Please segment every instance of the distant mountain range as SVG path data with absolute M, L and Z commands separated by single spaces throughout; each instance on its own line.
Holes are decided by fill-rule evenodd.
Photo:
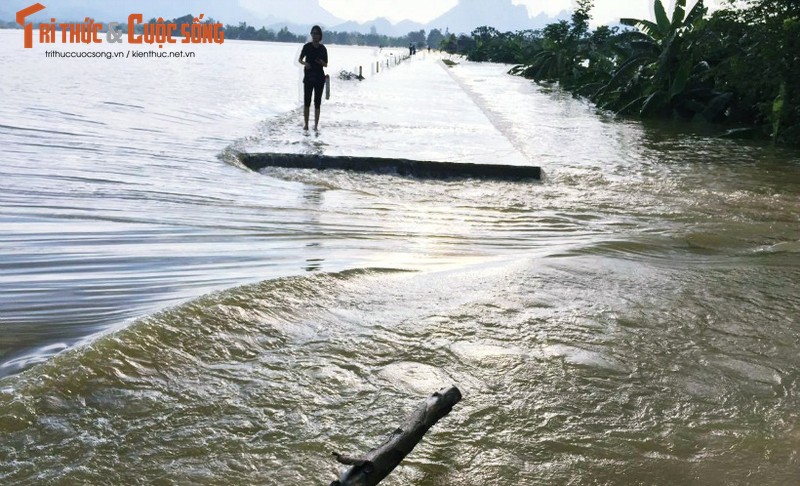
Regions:
M 511 0 L 460 0 L 456 6 L 430 22 L 424 24 L 407 20 L 395 24 L 383 17 L 360 23 L 353 21 L 330 23 L 320 22 L 326 30 L 344 32 L 358 32 L 364 34 L 375 33 L 391 36 L 403 36 L 411 32 L 422 30 L 429 32 L 433 29 L 438 29 L 443 33 L 447 31 L 458 34 L 463 33 L 468 34 L 479 26 L 491 26 L 500 31 L 512 31 L 542 28 L 548 24 L 562 20 L 569 20 L 572 12 L 564 9 L 553 17 L 543 13 L 531 18 L 525 6 L 512 4 Z M 266 24 L 275 31 L 285 26 L 295 33 L 306 33 L 311 25 L 278 23 Z
M 569 19 L 572 12 L 564 11 L 560 12 L 556 17 L 550 17 L 543 13 L 531 19 L 526 7 L 522 5 L 513 5 L 511 0 L 497 0 L 489 2 L 482 0 L 460 0 L 457 5 L 439 17 L 427 24 L 427 29 L 438 28 L 443 31 L 448 28 L 451 33 L 469 33 L 477 27 L 482 26 L 491 26 L 500 31 L 512 31 L 541 28 L 548 24 L 564 18 Z
M 562 19 L 569 19 L 571 12 L 565 10 L 553 17 L 543 14 L 531 18 L 525 6 L 512 4 L 511 0 L 460 0 L 456 6 L 431 22 L 423 24 L 406 20 L 395 24 L 383 17 L 361 23 L 340 19 L 319 5 L 319 0 L 236 0 L 211 2 L 207 0 L 184 0 L 178 1 L 150 0 L 109 0 L 89 2 L 85 0 L 60 0 L 56 3 L 48 0 L 39 0 L 48 8 L 30 19 L 35 22 L 47 22 L 53 16 L 60 22 L 81 21 L 88 16 L 100 21 L 124 21 L 130 13 L 142 13 L 145 19 L 160 17 L 167 19 L 179 17 L 190 13 L 194 15 L 205 14 L 205 19 L 211 17 L 224 23 L 237 25 L 242 21 L 257 28 L 264 26 L 276 30 L 286 27 L 296 34 L 307 34 L 312 24 L 322 25 L 326 30 L 351 32 L 369 33 L 373 30 L 380 34 L 392 36 L 403 36 L 413 31 L 438 29 L 445 32 L 468 34 L 477 27 L 487 25 L 502 31 L 513 31 L 527 29 L 537 29 Z M 13 20 L 17 11 L 30 5 L 34 0 L 1 0 L 0 5 L 0 20 Z
M 328 29 L 332 31 L 347 32 L 358 32 L 364 34 L 372 33 L 373 29 L 377 33 L 394 37 L 403 36 L 413 31 L 418 31 L 421 29 L 426 29 L 426 25 L 411 21 L 405 20 L 395 24 L 390 22 L 388 19 L 381 17 L 373 20 L 361 23 L 350 21 L 329 27 Z
M 430 22 L 423 24 L 409 21 L 405 21 L 393 24 L 385 18 L 379 18 L 371 21 L 360 23 L 352 21 L 326 27 L 330 30 L 339 31 L 369 33 L 374 26 L 376 32 L 392 36 L 401 36 L 413 31 L 438 29 L 444 33 L 447 29 L 451 33 L 464 33 L 468 34 L 478 27 L 483 26 L 491 26 L 500 31 L 513 31 L 529 29 L 539 29 L 549 24 L 563 19 L 568 21 L 572 11 L 564 10 L 552 17 L 543 13 L 530 18 L 527 8 L 522 5 L 515 5 L 509 0 L 460 0 L 456 6 Z

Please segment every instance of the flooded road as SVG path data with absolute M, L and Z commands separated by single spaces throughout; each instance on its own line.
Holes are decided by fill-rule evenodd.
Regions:
M 114 65 L 121 75 L 101 82 L 85 77 L 87 61 L 61 63 L 62 89 L 36 74 L 43 60 L 32 56 L 0 83 L 5 103 L 0 135 L 6 155 L 0 167 L 0 483 L 13 484 L 197 483 L 202 484 L 326 484 L 336 477 L 330 451 L 356 454 L 375 446 L 427 395 L 446 385 L 457 384 L 464 396 L 385 484 L 795 484 L 800 478 L 798 410 L 800 239 L 800 159 L 796 151 L 714 138 L 671 124 L 644 124 L 606 117 L 578 99 L 504 74 L 508 66 L 463 63 L 448 69 L 434 56 L 418 56 L 359 82 L 337 82 L 323 112 L 320 134 L 302 134 L 295 46 L 227 41 L 223 51 L 203 50 L 194 62 L 167 66 L 133 90 L 125 74 L 146 73 L 146 61 Z M 239 166 L 231 155 L 239 149 L 541 165 L 546 175 L 542 182 L 424 181 L 395 176 L 275 169 L 254 173 Z M 388 51 L 330 46 L 333 71 L 393 59 Z M 0 42 L 0 59 L 11 57 L 13 40 Z M 253 76 L 259 66 L 269 66 L 269 75 Z

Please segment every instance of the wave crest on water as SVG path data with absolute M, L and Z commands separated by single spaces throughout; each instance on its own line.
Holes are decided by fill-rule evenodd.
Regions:
M 14 384 L 14 388 L 40 382 L 40 377 L 65 378 L 78 369 L 92 369 L 101 374 L 109 365 L 108 356 L 130 354 L 133 358 L 145 360 L 137 364 L 128 358 L 124 362 L 131 366 L 114 372 L 119 377 L 136 378 L 140 372 L 144 378 L 159 372 L 158 361 L 171 364 L 160 372 L 181 368 L 178 363 L 187 364 L 224 359 L 245 359 L 280 345 L 280 336 L 287 332 L 298 338 L 304 331 L 296 320 L 301 314 L 306 319 L 315 312 L 326 309 L 337 290 L 341 291 L 343 286 L 371 276 L 406 272 L 402 269 L 375 269 L 354 269 L 336 273 L 308 275 L 275 279 L 213 293 L 135 321 L 122 330 L 109 334 L 86 345 L 59 355 L 45 365 L 5 380 Z
M 342 394 L 331 388 L 353 386 L 356 382 L 349 363 L 346 334 L 360 332 L 357 324 L 327 319 L 324 328 L 318 322 L 345 289 L 350 295 L 374 278 L 404 272 L 377 268 L 276 279 L 214 293 L 138 320 L 124 329 L 59 355 L 45 363 L 0 381 L 0 433 L 7 438 L 0 446 L 0 455 L 18 459 L 0 465 L 0 479 L 19 480 L 36 476 L 45 481 L 66 477 L 92 482 L 130 473 L 140 467 L 141 477 L 158 477 L 174 467 L 174 473 L 200 481 L 223 474 L 246 474 L 249 482 L 257 466 L 240 457 L 238 465 L 210 460 L 207 471 L 191 458 L 209 454 L 209 444 L 219 440 L 228 443 L 217 447 L 239 447 L 226 441 L 261 440 L 274 452 L 282 447 L 269 440 L 265 425 L 274 421 L 307 420 L 282 407 L 307 391 L 307 400 L 334 399 Z M 327 367 L 306 363 L 298 373 L 290 371 L 301 357 L 285 351 L 330 339 L 341 341 L 344 356 L 326 356 L 334 362 Z M 137 458 L 122 471 L 109 471 L 110 464 L 101 459 L 103 451 L 112 451 L 116 457 L 136 452 Z M 178 453 L 174 463 L 155 470 L 151 459 L 163 453 Z M 203 441 L 193 450 L 182 444 L 188 433 Z M 95 455 L 76 457 L 71 451 L 76 448 Z M 332 330 L 330 322 L 340 322 L 344 327 Z M 90 470 L 79 465 L 87 462 L 95 464 Z M 28 449 L 32 439 L 38 452 Z M 270 382 L 269 392 L 261 387 Z

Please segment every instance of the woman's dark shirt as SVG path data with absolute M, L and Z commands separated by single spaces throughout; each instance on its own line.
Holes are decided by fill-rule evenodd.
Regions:
M 300 59 L 303 59 L 311 65 L 311 68 L 305 71 L 303 83 L 320 84 L 324 82 L 324 73 L 323 66 L 315 61 L 319 59 L 323 60 L 326 64 L 328 61 L 328 56 L 326 47 L 321 44 L 315 48 L 312 42 L 308 42 L 303 47 L 301 52 Z

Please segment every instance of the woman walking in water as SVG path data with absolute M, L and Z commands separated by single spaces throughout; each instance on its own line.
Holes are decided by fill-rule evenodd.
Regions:
M 305 44 L 302 49 L 299 59 L 299 61 L 304 67 L 304 76 L 303 80 L 304 88 L 304 130 L 308 130 L 311 100 L 313 92 L 315 111 L 315 118 L 314 131 L 318 130 L 322 94 L 325 84 L 325 76 L 323 68 L 328 66 L 328 56 L 326 47 L 320 43 L 323 35 L 321 29 L 318 25 L 314 25 L 311 30 L 311 35 L 312 41 Z

